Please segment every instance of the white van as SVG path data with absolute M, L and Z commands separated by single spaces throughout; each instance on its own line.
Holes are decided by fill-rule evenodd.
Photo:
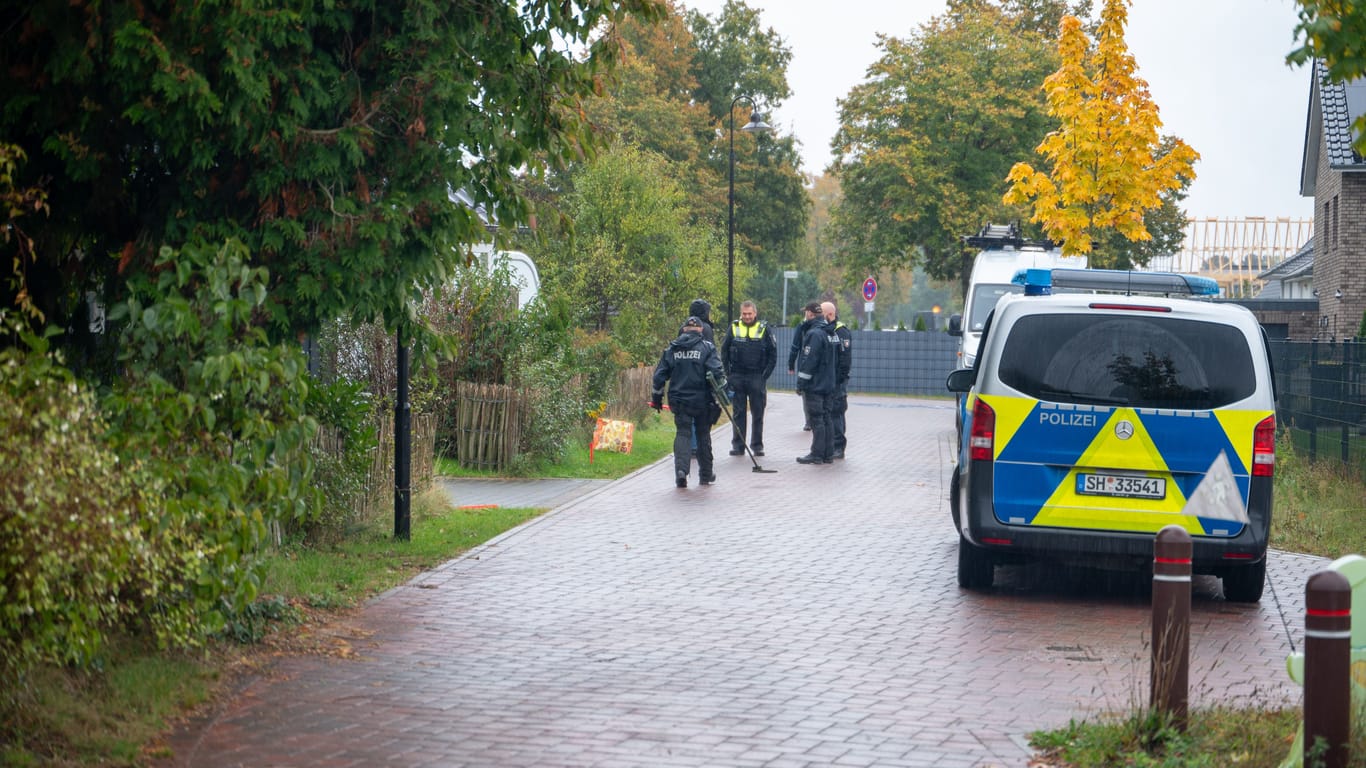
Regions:
M 1011 281 L 1018 272 L 1032 268 L 1050 269 L 1057 268 L 1086 269 L 1089 263 L 1085 256 L 1064 256 L 1056 244 L 1046 240 L 1026 240 L 1020 234 L 1016 224 L 999 225 L 987 224 L 978 234 L 964 238 L 966 245 L 983 248 L 975 258 L 964 302 L 964 313 L 952 315 L 949 320 L 948 334 L 960 337 L 956 368 L 973 368 L 987 317 L 1002 296 L 1023 293 L 1023 287 Z M 965 413 L 965 400 L 960 393 L 957 399 L 956 427 L 960 436 Z
M 975 258 L 964 302 L 964 314 L 950 317 L 948 334 L 960 337 L 957 368 L 971 368 L 974 364 L 986 317 L 1003 295 L 1023 293 L 1023 286 L 1011 282 L 1018 272 L 1031 268 L 1050 269 L 1059 268 L 1086 269 L 1089 263 L 1085 256 L 1064 256 L 1056 245 L 1046 240 L 1026 240 L 1020 236 L 1017 225 L 994 225 L 988 224 L 976 235 L 965 238 L 967 245 L 983 248 Z

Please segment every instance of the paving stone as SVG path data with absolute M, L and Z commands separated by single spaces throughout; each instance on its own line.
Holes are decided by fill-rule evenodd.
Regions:
M 748 457 L 717 457 L 715 487 L 675 489 L 669 459 L 614 482 L 578 487 L 555 509 L 369 602 L 356 619 L 356 659 L 284 658 L 211 715 L 173 734 L 169 764 L 210 767 L 278 765 L 604 766 L 870 766 L 1016 768 L 1028 763 L 1027 733 L 1147 702 L 1150 612 L 1142 579 L 1109 578 L 1046 566 L 1000 567 L 994 590 L 974 593 L 956 587 L 956 538 L 947 509 L 947 481 L 954 459 L 952 401 L 856 395 L 849 400 L 850 458 L 825 467 L 796 465 L 810 442 L 794 395 L 771 394 L 762 465 L 777 474 L 754 473 Z M 1224 603 L 1216 580 L 1198 577 L 1192 597 L 1191 703 L 1297 704 L 1301 692 L 1284 677 L 1284 657 L 1302 644 L 1304 582 L 1326 560 L 1273 552 L 1266 597 L 1255 607 Z

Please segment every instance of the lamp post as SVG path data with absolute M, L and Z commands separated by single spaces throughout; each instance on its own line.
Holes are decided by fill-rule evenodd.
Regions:
M 748 101 L 753 109 L 749 123 L 741 129 L 746 132 L 759 133 L 772 130 L 771 126 L 763 122 L 752 97 L 742 95 L 734 98 L 729 109 L 729 157 L 728 226 L 727 298 L 727 314 L 726 327 L 730 326 L 734 319 L 733 307 L 734 279 L 734 204 L 735 200 L 734 189 L 735 165 L 734 132 L 734 108 L 741 101 Z

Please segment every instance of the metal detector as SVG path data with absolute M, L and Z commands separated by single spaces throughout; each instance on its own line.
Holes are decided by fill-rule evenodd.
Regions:
M 733 415 L 730 409 L 730 400 L 712 372 L 707 372 L 706 377 L 714 392 L 718 401 L 731 424 L 732 428 L 741 434 L 742 443 L 747 454 L 753 463 L 752 471 L 758 473 L 777 473 L 777 469 L 766 469 L 760 466 L 749 445 L 743 430 L 735 424 Z

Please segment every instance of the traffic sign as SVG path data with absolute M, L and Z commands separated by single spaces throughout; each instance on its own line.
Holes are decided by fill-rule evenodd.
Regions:
M 863 295 L 866 301 L 873 301 L 877 292 L 877 284 L 873 277 L 869 277 L 864 282 L 862 287 Z

